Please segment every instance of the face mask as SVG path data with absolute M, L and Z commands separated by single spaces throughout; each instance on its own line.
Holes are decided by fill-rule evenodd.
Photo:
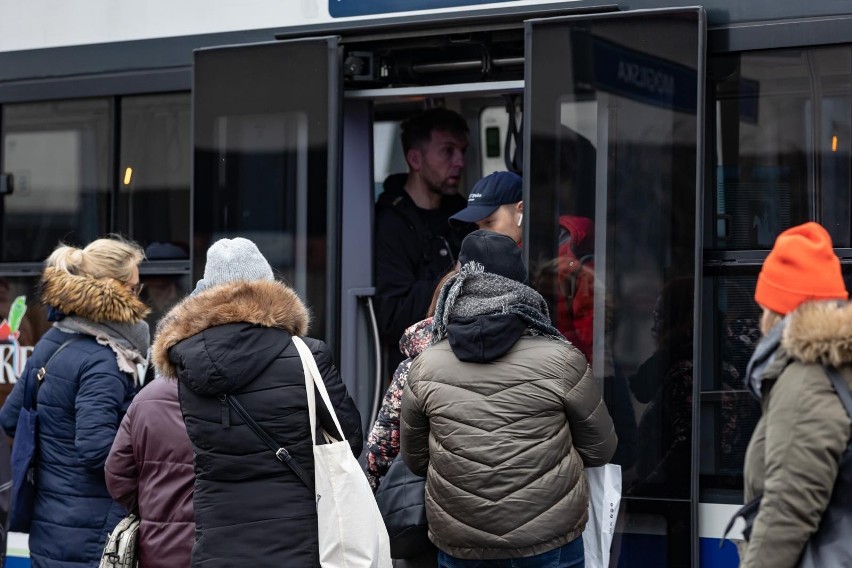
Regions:
M 524 213 L 520 213 L 517 222 L 517 226 L 520 227 L 522 226 L 523 214 Z

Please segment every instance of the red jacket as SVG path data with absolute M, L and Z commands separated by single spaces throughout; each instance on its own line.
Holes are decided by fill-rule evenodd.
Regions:
M 569 341 L 581 350 L 590 365 L 592 361 L 594 290 L 594 224 L 589 218 L 565 215 L 559 217 L 559 225 L 570 234 L 570 238 L 559 244 L 558 273 L 559 293 L 556 306 L 557 327 Z
M 193 504 L 193 491 L 195 480 L 193 464 L 193 452 L 179 406 L 177 381 L 156 378 L 135 397 L 120 426 L 105 466 L 107 488 L 114 499 L 130 510 L 138 502 L 141 519 L 139 542 L 140 568 L 172 568 L 189 567 L 191 550 L 194 543 L 195 523 Z

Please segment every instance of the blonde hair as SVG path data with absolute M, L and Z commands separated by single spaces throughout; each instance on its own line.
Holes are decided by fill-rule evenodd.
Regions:
M 87 276 L 98 279 L 110 278 L 123 282 L 129 282 L 134 268 L 146 258 L 143 249 L 136 243 L 117 236 L 95 240 L 82 249 L 69 245 L 61 245 L 55 249 L 45 262 L 46 267 L 53 268 L 73 275 Z

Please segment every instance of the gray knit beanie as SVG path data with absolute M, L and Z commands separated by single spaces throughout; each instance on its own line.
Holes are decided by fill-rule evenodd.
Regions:
M 231 239 L 221 239 L 214 243 L 208 250 L 203 279 L 199 280 L 193 293 L 194 294 L 219 285 L 234 281 L 249 281 L 262 280 L 275 281 L 270 265 L 254 243 L 250 240 L 239 237 Z

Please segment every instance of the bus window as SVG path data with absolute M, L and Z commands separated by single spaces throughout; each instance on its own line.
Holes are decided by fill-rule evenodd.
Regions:
M 42 262 L 60 241 L 78 244 L 86 244 L 110 230 L 111 154 L 110 114 L 112 102 L 108 99 L 87 99 L 28 104 L 4 105 L 2 113 L 2 162 L 0 170 L 13 176 L 14 190 L 12 194 L 3 196 L 2 239 L 2 260 L 8 262 Z

